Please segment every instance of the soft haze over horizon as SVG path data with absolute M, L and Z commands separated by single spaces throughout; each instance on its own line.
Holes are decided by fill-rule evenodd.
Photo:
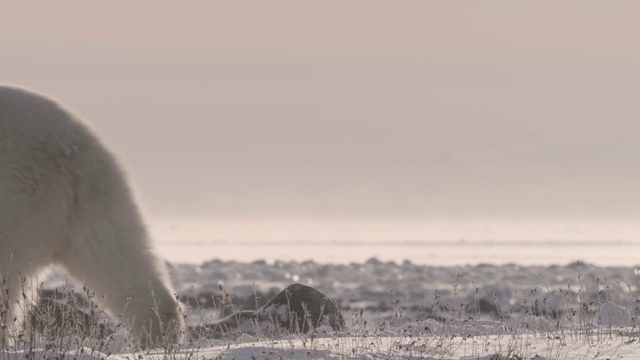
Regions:
M 443 221 L 469 220 L 506 221 L 633 221 L 640 218 L 640 121 L 640 48 L 636 44 L 640 34 L 640 3 L 583 1 L 551 2 L 420 2 L 219 2 L 118 1 L 90 3 L 80 1 L 38 2 L 7 1 L 0 4 L 0 82 L 16 84 L 51 95 L 82 116 L 125 165 L 150 218 L 250 219 L 265 218 Z

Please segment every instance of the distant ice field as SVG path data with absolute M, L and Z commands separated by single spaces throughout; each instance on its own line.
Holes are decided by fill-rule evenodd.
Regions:
M 160 254 L 166 260 L 175 263 L 197 264 L 214 259 L 244 262 L 263 260 L 268 262 L 283 261 L 308 261 L 339 264 L 362 263 L 372 258 L 400 263 L 406 260 L 416 264 L 440 266 L 475 265 L 481 264 L 564 265 L 579 260 L 599 266 L 635 266 L 640 264 L 640 225 L 632 222 L 600 223 L 547 223 L 525 222 L 499 224 L 486 222 L 449 222 L 427 223 L 416 222 L 282 221 L 223 221 L 165 220 L 149 222 Z

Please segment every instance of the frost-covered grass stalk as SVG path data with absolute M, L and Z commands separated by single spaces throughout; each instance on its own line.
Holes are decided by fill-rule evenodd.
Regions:
M 517 294 L 516 298 L 506 303 L 495 293 L 490 301 L 482 293 L 482 284 L 465 280 L 465 274 L 458 272 L 451 275 L 447 297 L 438 292 L 424 295 L 428 304 L 421 308 L 406 306 L 403 298 L 390 288 L 389 307 L 372 315 L 369 309 L 350 309 L 345 312 L 345 327 L 338 332 L 325 325 L 309 332 L 290 331 L 274 321 L 266 324 L 250 319 L 240 328 L 233 328 L 227 324 L 212 328 L 211 323 L 238 310 L 234 296 L 221 288 L 220 296 L 201 300 L 208 305 L 191 304 L 187 319 L 190 324 L 185 343 L 178 346 L 166 341 L 161 349 L 154 349 L 154 354 L 167 358 L 198 358 L 209 347 L 221 348 L 220 357 L 240 342 L 258 343 L 264 349 L 263 358 L 316 359 L 335 353 L 342 358 L 403 359 L 471 357 L 505 359 L 562 359 L 567 358 L 566 343 L 581 342 L 597 352 L 600 344 L 617 339 L 623 342 L 635 342 L 640 340 L 639 322 L 640 284 L 628 284 L 594 276 L 585 276 L 577 265 L 574 284 L 551 289 L 542 275 L 533 280 L 529 292 Z M 100 358 L 112 354 L 143 356 L 148 353 L 122 322 L 111 320 L 104 312 L 101 305 L 107 300 L 84 286 L 79 294 L 67 286 L 51 291 L 37 289 L 43 295 L 38 305 L 28 303 L 29 293 L 21 296 L 18 313 L 12 312 L 6 299 L 7 281 L 26 281 L 16 275 L 15 278 L 3 277 L 0 298 L 0 332 L 5 341 L 0 346 L 0 359 L 27 358 L 70 358 L 82 353 Z M 461 288 L 472 289 L 473 301 L 459 295 Z M 253 301 L 256 308 L 266 301 L 256 293 Z M 175 338 L 167 328 L 166 339 Z M 244 320 L 238 315 L 237 323 Z
M 10 276 L 0 276 L 0 359 L 54 359 L 75 358 L 85 355 L 100 358 L 121 352 L 144 354 L 147 350 L 140 342 L 140 337 L 133 335 L 120 316 L 114 322 L 101 307 L 108 299 L 92 292 L 86 285 L 82 286 L 82 291 L 78 294 L 69 283 L 54 290 L 44 290 L 40 287 L 33 289 L 26 285 L 30 282 L 19 274 L 14 277 Z M 21 283 L 20 289 L 21 295 L 14 307 L 9 304 L 9 290 L 17 287 L 10 287 L 10 281 L 17 281 Z M 168 340 L 177 338 L 170 332 L 177 329 L 165 329 L 163 335 L 166 340 L 161 345 L 168 356 L 176 347 Z M 30 299 L 40 299 L 36 304 Z M 35 296 L 38 291 L 40 296 Z

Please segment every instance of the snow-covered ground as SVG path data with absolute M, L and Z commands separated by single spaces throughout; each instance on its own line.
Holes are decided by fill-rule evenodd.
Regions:
M 218 340 L 203 340 L 170 356 L 180 358 L 262 359 L 267 358 L 303 359 L 311 358 L 336 359 L 420 358 L 437 359 L 493 359 L 496 354 L 530 359 L 587 359 L 634 358 L 640 351 L 640 335 L 637 304 L 640 298 L 640 273 L 635 266 L 601 266 L 575 261 L 559 265 L 480 264 L 461 266 L 435 266 L 370 259 L 361 263 L 327 264 L 310 261 L 262 261 L 244 262 L 213 260 L 198 264 L 169 264 L 171 278 L 186 303 L 202 303 L 202 308 L 191 310 L 189 318 L 192 324 L 214 321 L 222 314 L 210 299 L 221 296 L 220 286 L 234 297 L 236 303 L 246 308 L 262 302 L 293 282 L 311 285 L 337 302 L 349 326 L 339 333 L 323 328 L 312 334 L 276 338 L 247 331 Z M 53 274 L 47 282 L 50 287 L 64 282 L 64 274 Z M 131 354 L 116 353 L 109 358 L 130 358 Z M 152 359 L 167 355 L 163 351 L 148 354 Z M 100 357 L 85 350 L 85 357 Z
M 608 338 L 551 338 L 534 335 L 515 335 L 513 336 L 484 336 L 480 338 L 443 337 L 425 337 L 414 339 L 398 336 L 381 336 L 374 338 L 352 337 L 343 337 L 339 338 L 259 340 L 250 336 L 246 336 L 236 342 L 181 350 L 168 354 L 163 351 L 152 351 L 141 354 L 105 354 L 86 348 L 71 352 L 67 356 L 59 359 L 75 359 L 86 360 L 101 359 L 128 360 L 133 358 L 144 359 L 226 359 L 230 360 L 279 359 L 379 359 L 482 360 L 533 359 L 537 360 L 558 359 L 583 360 L 590 359 L 637 359 L 640 349 L 637 339 L 619 336 Z M 4 354 L 3 359 L 23 359 L 24 353 Z M 44 352 L 37 350 L 32 358 L 41 359 Z
M 249 326 L 216 339 L 202 339 L 167 354 L 165 350 L 136 355 L 112 346 L 110 359 L 138 358 L 301 359 L 494 359 L 496 355 L 517 359 L 592 359 L 635 358 L 640 351 L 639 307 L 640 301 L 640 243 L 633 242 L 640 230 L 635 227 L 616 227 L 616 233 L 601 225 L 573 227 L 547 226 L 545 231 L 522 224 L 504 231 L 470 223 L 462 233 L 453 225 L 441 225 L 438 233 L 425 239 L 424 225 L 402 226 L 402 233 L 373 224 L 329 224 L 310 232 L 307 224 L 232 224 L 217 224 L 215 230 L 182 224 L 156 229 L 160 254 L 166 259 L 172 281 L 188 311 L 188 321 L 194 326 L 213 322 L 238 309 L 255 309 L 293 282 L 310 285 L 336 301 L 349 326 L 340 331 L 322 328 L 313 333 L 288 336 L 265 334 Z M 63 272 L 53 272 L 44 283 L 45 288 L 62 287 L 68 280 Z M 79 358 L 101 358 L 107 353 L 85 348 Z M 231 296 L 233 307 L 220 307 L 223 292 Z M 0 358 L 23 358 L 24 354 L 4 351 Z M 202 233 L 220 233 L 220 238 L 198 240 Z M 521 232 L 533 237 L 529 240 L 516 239 L 512 235 Z M 259 241 L 266 234 L 282 240 Z M 239 231 L 256 228 L 255 233 Z
M 410 308 L 419 308 L 428 313 L 434 311 L 434 301 L 447 302 L 459 301 L 473 305 L 479 301 L 484 304 L 496 304 L 504 308 L 517 308 L 526 300 L 530 301 L 546 299 L 550 303 L 566 303 L 614 301 L 623 304 L 635 302 L 640 289 L 640 276 L 636 268 L 627 266 L 615 267 L 602 267 L 577 261 L 561 265 L 538 266 L 504 265 L 431 266 L 414 264 L 408 261 L 401 263 L 380 261 L 375 258 L 362 263 L 340 264 L 322 264 L 311 261 L 301 262 L 273 262 L 257 261 L 249 263 L 215 260 L 198 265 L 183 264 L 170 266 L 170 273 L 176 287 L 181 294 L 192 296 L 218 294 L 220 284 L 229 292 L 240 298 L 253 297 L 256 291 L 262 294 L 274 293 L 295 282 L 306 284 L 314 287 L 335 300 L 343 311 L 364 309 L 372 311 L 378 317 L 383 310 L 391 309 L 393 301 L 399 300 L 399 305 Z M 579 298 L 584 295 L 598 296 L 594 298 Z

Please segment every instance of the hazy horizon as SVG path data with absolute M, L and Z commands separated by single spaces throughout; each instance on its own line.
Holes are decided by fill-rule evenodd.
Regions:
M 31 4 L 11 0 L 0 5 L 0 82 L 16 84 L 49 94 L 82 116 L 124 164 L 151 222 L 161 219 L 268 220 L 418 222 L 459 221 L 569 223 L 611 222 L 630 223 L 640 217 L 639 108 L 640 48 L 633 46 L 640 34 L 639 4 L 628 2 L 605 3 L 590 1 L 505 3 L 494 1 L 478 3 L 424 2 L 223 3 L 154 1 L 94 3 L 71 1 Z

